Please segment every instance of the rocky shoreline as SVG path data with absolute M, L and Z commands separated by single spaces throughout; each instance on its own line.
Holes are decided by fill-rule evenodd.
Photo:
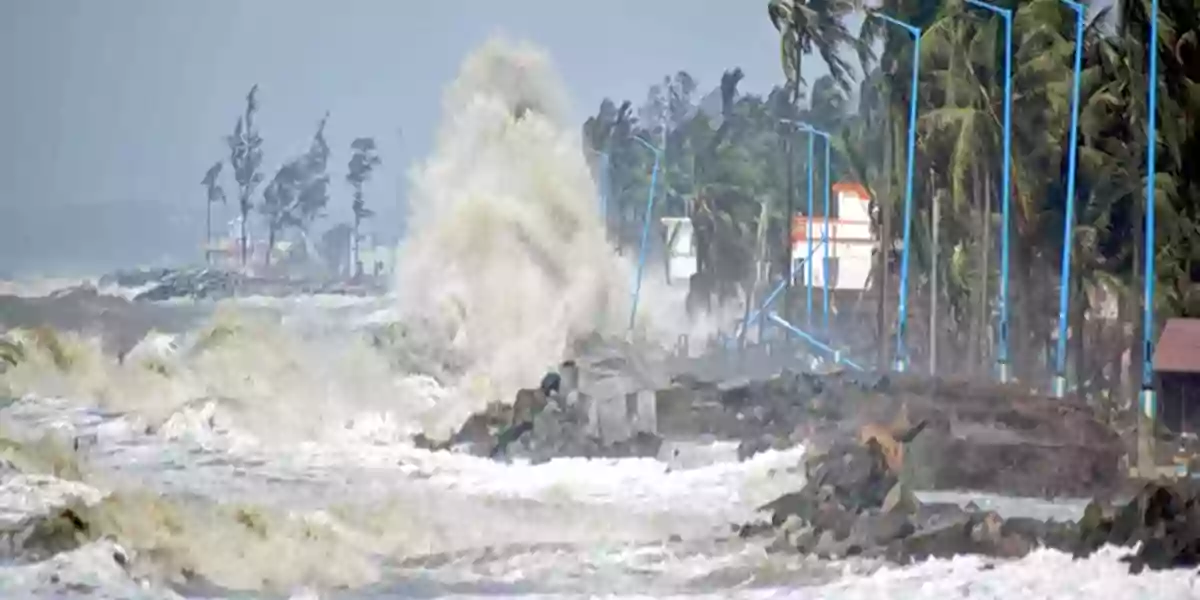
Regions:
M 1082 518 L 1075 522 L 1046 521 L 1029 518 L 1002 518 L 998 513 L 950 503 L 920 503 L 904 480 L 902 473 L 889 464 L 888 446 L 896 441 L 871 438 L 865 443 L 844 443 L 806 461 L 807 484 L 800 491 L 786 494 L 760 508 L 770 519 L 735 527 L 741 537 L 775 536 L 770 546 L 774 551 L 793 551 L 830 559 L 860 556 L 902 563 L 974 553 L 999 558 L 1019 558 L 1042 546 L 1083 558 L 1106 545 L 1136 548 L 1125 559 L 1132 571 L 1200 567 L 1200 487 L 1193 482 L 1146 484 L 1131 500 L 1119 506 L 1097 500 L 1088 505 Z
M 874 432 L 896 432 L 921 424 L 923 434 L 894 451 L 903 454 L 906 481 L 919 490 L 969 490 L 1030 497 L 1110 497 L 1122 487 L 1121 462 L 1125 450 L 1118 435 L 1098 420 L 1089 407 L 1075 399 L 1050 399 L 1008 386 L 899 377 L 860 378 L 841 373 L 818 375 L 787 372 L 757 381 L 707 382 L 679 375 L 669 385 L 651 390 L 600 384 L 577 386 L 575 374 L 564 388 L 555 373 L 552 384 L 521 391 L 513 404 L 495 403 L 468 419 L 450 440 L 417 440 L 424 448 L 457 449 L 480 456 L 530 459 L 536 462 L 562 456 L 593 457 L 658 457 L 664 440 L 714 439 L 737 442 L 741 460 L 767 449 L 785 449 L 802 444 L 816 450 Z
M 496 403 L 470 418 L 449 441 L 416 440 L 427 449 L 462 451 L 499 460 L 524 459 L 539 462 L 562 456 L 660 458 L 667 438 L 707 436 L 740 441 L 743 460 L 764 449 L 808 445 L 805 486 L 761 507 L 765 520 L 733 526 L 742 538 L 768 538 L 770 550 L 797 552 L 832 559 L 859 556 L 901 563 L 966 554 L 1017 559 L 1042 546 L 1083 557 L 1107 545 L 1136 547 L 1126 559 L 1132 570 L 1200 567 L 1200 485 L 1193 483 L 1147 483 L 1124 505 L 1110 501 L 1130 485 L 1120 470 L 1123 448 L 1119 438 L 1079 400 L 1045 398 L 1008 386 L 890 376 L 862 379 L 839 373 L 817 375 L 787 372 L 759 381 L 705 382 L 693 377 L 678 377 L 666 388 L 614 398 L 593 398 L 575 386 L 575 365 L 565 364 L 566 379 L 551 372 L 536 389 L 521 390 L 514 405 Z M 971 504 L 921 503 L 913 490 L 967 490 L 1016 496 L 1094 498 L 1078 522 L 1004 517 Z M 630 422 L 624 436 L 605 437 L 597 406 L 605 403 L 625 409 Z M 654 405 L 653 428 L 638 428 L 647 401 Z

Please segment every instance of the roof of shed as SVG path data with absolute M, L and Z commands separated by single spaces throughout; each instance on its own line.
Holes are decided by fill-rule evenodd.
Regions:
M 1155 347 L 1153 366 L 1156 373 L 1200 373 L 1200 319 L 1173 318 L 1168 320 Z

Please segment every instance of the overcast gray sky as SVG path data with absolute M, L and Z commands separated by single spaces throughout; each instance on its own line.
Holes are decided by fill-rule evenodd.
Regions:
M 358 136 L 376 136 L 385 163 L 370 186 L 368 200 L 380 211 L 379 228 L 395 223 L 409 165 L 429 152 L 444 86 L 453 79 L 462 58 L 494 32 L 531 41 L 547 49 L 566 83 L 580 122 L 607 96 L 642 103 L 650 84 L 677 70 L 689 70 L 705 88 L 716 85 L 723 70 L 739 65 L 746 73 L 744 90 L 764 91 L 781 79 L 777 37 L 766 16 L 766 0 L 609 0 L 602 3 L 559 0 L 0 0 L 0 272 L 106 268 L 122 263 L 198 259 L 205 210 L 200 180 L 208 166 L 227 155 L 222 139 L 231 129 L 250 85 L 261 85 L 260 129 L 265 139 L 265 171 L 305 149 L 320 116 L 328 108 L 335 183 L 326 227 L 348 214 L 349 197 L 342 180 L 349 141 Z M 825 71 L 818 59 L 805 62 L 809 78 Z

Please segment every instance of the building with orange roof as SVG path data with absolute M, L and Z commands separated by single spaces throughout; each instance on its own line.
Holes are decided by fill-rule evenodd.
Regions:
M 874 260 L 873 255 L 879 240 L 871 226 L 870 195 L 861 184 L 850 182 L 837 182 L 832 187 L 833 196 L 831 204 L 833 215 L 819 216 L 793 215 L 792 234 L 792 271 L 797 285 L 805 285 L 808 281 L 808 270 L 812 270 L 812 286 L 824 288 L 828 280 L 830 290 L 861 291 L 867 288 Z M 807 260 L 810 236 L 812 240 L 812 260 Z M 821 243 L 828 235 L 828 254 Z

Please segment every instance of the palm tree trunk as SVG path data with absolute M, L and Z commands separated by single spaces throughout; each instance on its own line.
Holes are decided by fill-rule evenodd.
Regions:
M 747 322 L 755 302 L 755 297 L 760 285 L 762 266 L 766 252 L 765 234 L 766 234 L 769 209 L 768 203 L 764 201 L 761 206 L 756 235 L 756 248 L 753 267 L 754 272 L 751 286 L 747 290 L 745 294 L 746 299 L 739 343 L 744 346 L 749 327 Z M 760 316 L 760 322 L 764 317 Z
M 792 317 L 793 283 L 791 274 L 795 259 L 792 253 L 792 230 L 795 213 L 795 173 L 794 146 L 795 130 L 790 124 L 785 130 L 785 158 L 787 162 L 786 171 L 786 212 L 783 230 L 784 255 L 788 261 L 783 273 L 787 279 L 784 290 L 783 305 L 784 318 L 790 321 Z M 794 73 L 792 73 L 790 98 L 791 118 L 799 117 L 801 67 L 803 56 L 797 47 Z M 811 227 L 806 220 L 805 236 L 811 231 Z M 804 268 L 811 268 L 806 257 Z M 806 216 L 811 219 L 811 215 Z
M 240 233 L 240 261 L 243 268 L 247 265 L 248 253 L 247 225 L 248 215 L 246 193 L 244 188 L 240 205 L 241 210 Z
M 991 233 L 992 225 L 991 221 L 992 197 L 993 189 L 990 170 L 984 167 L 981 219 L 980 269 L 979 276 L 979 293 L 976 317 L 978 323 L 977 330 L 982 333 L 974 343 L 978 346 L 987 342 L 991 337 L 986 333 L 990 331 L 991 314 L 989 310 L 990 256 L 992 252 Z M 980 361 L 977 365 L 985 367 L 983 372 L 987 373 L 986 362 L 991 353 L 982 345 Z
M 354 217 L 354 222 L 352 238 L 352 256 L 351 265 L 349 265 L 350 277 L 358 277 L 360 273 L 360 235 L 359 235 L 361 220 L 360 214 L 356 211 Z
M 792 317 L 792 293 L 793 281 L 791 276 L 795 261 L 792 251 L 792 233 L 795 211 L 795 196 L 794 192 L 795 184 L 794 151 L 794 133 L 788 130 L 784 137 L 786 168 L 786 204 L 787 208 L 783 239 L 785 254 L 788 262 L 783 276 L 787 278 L 783 301 L 783 310 L 784 318 L 791 321 Z M 806 262 L 805 268 L 809 268 Z
M 973 287 L 966 310 L 963 311 L 968 322 L 968 337 L 965 341 L 966 349 L 966 361 L 965 369 L 970 377 L 975 374 L 979 360 L 979 341 L 981 329 L 978 317 L 970 308 L 970 303 L 978 303 L 978 297 L 984 293 L 982 287 L 977 285 Z M 986 208 L 982 200 L 980 172 L 978 165 L 972 164 L 971 169 L 971 179 L 972 193 L 970 203 L 975 205 L 980 215 L 980 229 L 986 229 Z M 986 247 L 986 242 L 980 244 Z M 981 235 L 975 239 L 981 239 Z M 975 265 L 981 269 L 980 265 Z
M 878 262 L 877 267 L 878 276 L 875 283 L 878 289 L 878 298 L 876 322 L 877 340 L 877 368 L 883 373 L 889 369 L 890 330 L 887 312 L 888 292 L 890 280 L 888 271 L 892 245 L 892 174 L 894 159 L 894 139 L 895 128 L 889 125 L 884 136 L 885 144 L 882 190 L 876 201 L 880 214 L 881 228 L 877 257 Z
M 1137 404 L 1137 397 L 1141 384 L 1141 369 L 1144 351 L 1141 342 L 1143 338 L 1142 319 L 1139 317 L 1143 308 L 1143 299 L 1140 292 L 1145 274 L 1142 270 L 1144 239 L 1144 203 L 1135 200 L 1134 205 L 1133 265 L 1132 280 L 1128 287 L 1133 313 L 1134 324 L 1130 341 L 1130 359 L 1127 374 L 1127 398 L 1132 402 L 1137 414 L 1141 414 Z
M 1072 315 L 1068 322 L 1073 324 L 1071 328 L 1074 337 L 1068 341 L 1075 360 L 1074 383 L 1080 396 L 1086 396 L 1092 390 L 1085 374 L 1094 373 L 1088 367 L 1085 349 L 1088 326 L 1086 316 L 1089 306 L 1089 301 L 1081 273 L 1074 277 L 1072 296 L 1077 298 Z
M 271 264 L 271 257 L 278 228 L 273 224 L 268 227 L 268 234 L 267 247 L 264 256 L 264 265 L 269 268 Z
M 212 202 L 211 200 L 207 202 L 206 209 L 206 242 L 204 251 L 205 263 L 211 266 L 212 227 L 212 214 Z

